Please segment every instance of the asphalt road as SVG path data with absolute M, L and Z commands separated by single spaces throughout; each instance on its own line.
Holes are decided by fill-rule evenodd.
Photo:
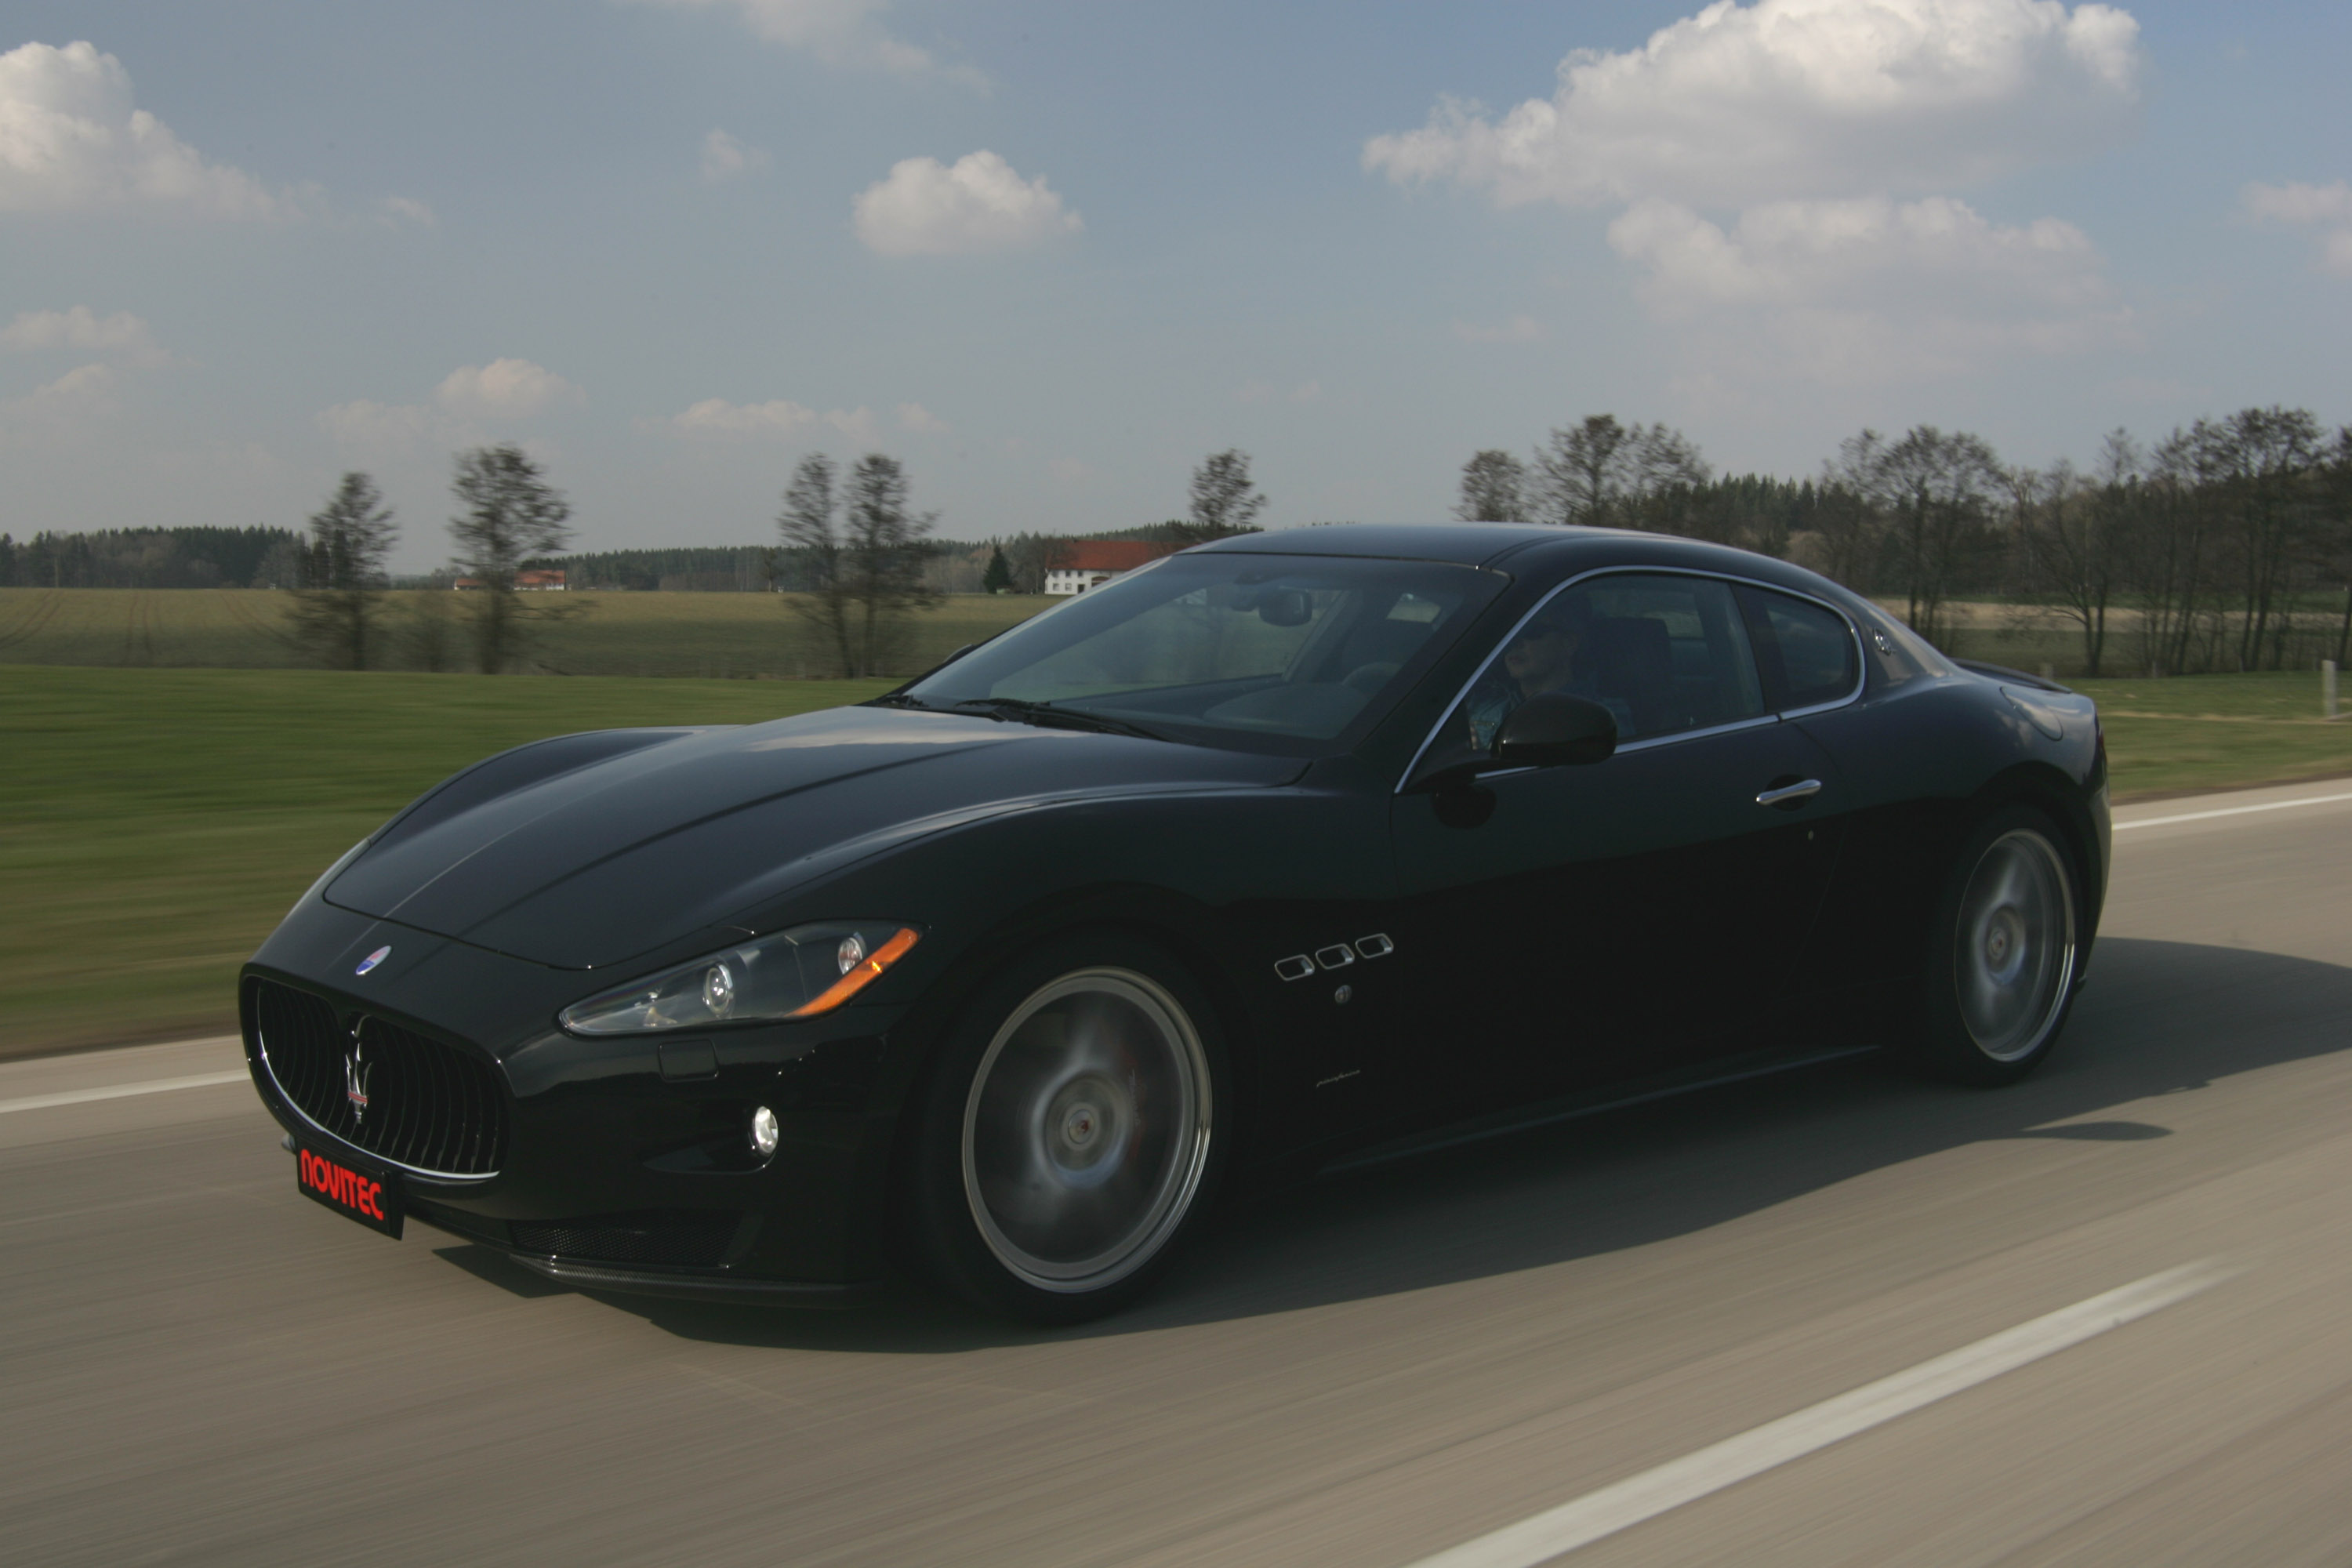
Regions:
M 2026 1086 L 1989 1094 L 1916 1085 L 1853 1060 L 1452 1150 L 1326 1182 L 1245 1215 L 1140 1310 L 1075 1333 L 1011 1333 L 918 1299 L 850 1316 L 696 1307 L 571 1294 L 424 1226 L 391 1244 L 298 1197 L 273 1126 L 238 1083 L 58 1102 L 58 1097 L 236 1069 L 220 1042 L 0 1065 L 0 1554 L 16 1563 L 1412 1563 L 1587 1497 L 1653 1496 L 1574 1563 L 2345 1563 L 2352 1551 L 2352 800 L 2251 813 L 2236 808 L 2330 793 L 2314 786 L 2137 807 L 2125 820 L 2235 812 L 2124 830 L 2095 975 L 2056 1057 Z M 1938 1365 L 1976 1367 L 1943 1394 L 1850 1432 L 1821 1425 L 1857 1388 L 1920 1384 Z M 1990 1373 L 1976 1348 L 2053 1313 L 2083 1336 Z M 2186 1265 L 2203 1270 L 2139 1316 L 2070 1307 Z M 1790 1432 L 1812 1433 L 1768 1468 L 1720 1465 Z M 1491 1542 L 1456 1561 L 1531 1561 Z

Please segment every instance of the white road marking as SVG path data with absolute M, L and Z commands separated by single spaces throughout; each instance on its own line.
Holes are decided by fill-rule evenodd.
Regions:
M 2326 795 L 2188 813 L 2114 824 L 2114 831 L 2120 832 L 2138 828 L 2310 805 L 2352 801 L 2352 793 L 2339 793 Z
M 59 1107 L 101 1100 L 250 1081 L 248 1072 L 242 1070 L 189 1076 L 35 1096 L 0 1101 L 0 1114 Z
M 1643 1472 L 1515 1524 L 1422 1560 L 1412 1568 L 1528 1568 L 1570 1552 L 2188 1299 L 2241 1271 L 2211 1258 L 2158 1274 L 2055 1311 Z

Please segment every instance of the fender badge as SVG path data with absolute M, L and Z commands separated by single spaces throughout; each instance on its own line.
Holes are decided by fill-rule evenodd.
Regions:
M 364 976 L 380 964 L 392 952 L 392 947 L 388 944 L 378 948 L 359 963 L 354 972 L 355 976 Z

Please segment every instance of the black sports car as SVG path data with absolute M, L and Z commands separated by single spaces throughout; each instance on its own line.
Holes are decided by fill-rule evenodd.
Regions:
M 1784 562 L 1672 538 L 1593 530 L 1462 524 L 1314 528 L 1229 539 L 1172 556 L 1059 605 L 873 702 L 740 728 L 613 731 L 553 739 L 490 757 L 424 795 L 327 871 L 243 971 L 242 1019 L 255 1083 L 294 1146 L 303 1192 L 393 1235 L 412 1215 L 580 1286 L 807 1301 L 846 1299 L 903 1255 L 986 1307 L 1054 1321 L 1101 1312 L 1141 1289 L 1226 1186 L 1274 1181 L 1418 1129 L 1775 1051 L 1878 1043 L 1922 1069 L 1986 1085 L 2023 1075 L 2052 1047 L 2080 980 L 2104 894 L 2109 837 L 2104 744 L 2091 701 L 2033 677 L 1948 660 L 1863 599 Z

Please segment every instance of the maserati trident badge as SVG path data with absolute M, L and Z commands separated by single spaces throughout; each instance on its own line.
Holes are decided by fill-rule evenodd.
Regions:
M 387 944 L 378 948 L 364 958 L 354 970 L 354 975 L 364 976 L 376 967 L 388 956 L 393 948 Z
M 369 1103 L 367 1082 L 373 1065 L 362 1060 L 363 1046 L 355 1038 L 352 1051 L 344 1058 L 347 1099 L 352 1109 L 355 1127 L 362 1121 Z

